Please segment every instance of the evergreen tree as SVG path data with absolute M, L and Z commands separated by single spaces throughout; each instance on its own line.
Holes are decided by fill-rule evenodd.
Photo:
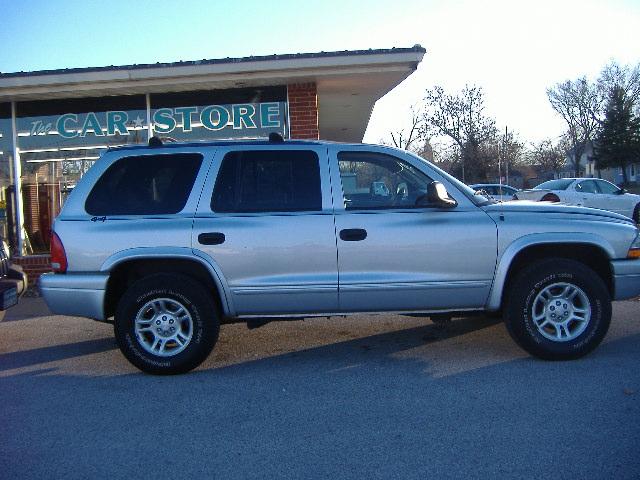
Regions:
M 620 167 L 623 173 L 623 185 L 627 185 L 628 181 L 627 172 L 627 166 L 640 160 L 640 118 L 634 115 L 633 102 L 627 97 L 623 88 L 617 86 L 612 89 L 607 105 L 605 118 L 596 139 L 594 156 L 597 169 Z

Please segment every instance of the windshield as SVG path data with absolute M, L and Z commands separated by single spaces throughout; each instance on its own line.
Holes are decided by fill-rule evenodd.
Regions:
M 551 180 L 543 183 L 533 188 L 535 190 L 565 190 L 575 181 L 572 179 L 559 179 L 555 180 Z

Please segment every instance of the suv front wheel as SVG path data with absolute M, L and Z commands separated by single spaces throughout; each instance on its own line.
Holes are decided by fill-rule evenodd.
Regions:
M 153 374 L 175 374 L 187 372 L 201 364 L 207 357 L 217 341 L 219 330 L 219 320 L 215 305 L 209 293 L 200 283 L 184 275 L 170 274 L 155 274 L 143 278 L 131 285 L 119 301 L 115 316 L 115 334 L 120 350 L 131 363 L 142 371 Z
M 608 330 L 611 318 L 611 300 L 608 290 L 599 275 L 583 264 L 572 260 L 557 258 L 552 258 L 537 262 L 518 273 L 507 295 L 505 312 L 505 323 L 511 336 L 526 351 L 540 358 L 550 360 L 566 360 L 582 357 L 598 346 Z

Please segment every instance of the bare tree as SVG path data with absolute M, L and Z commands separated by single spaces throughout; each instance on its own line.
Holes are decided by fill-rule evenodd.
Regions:
M 640 64 L 633 66 L 621 66 L 614 61 L 604 67 L 597 82 L 597 86 L 601 99 L 601 106 L 600 113 L 604 115 L 604 108 L 616 90 L 620 89 L 626 101 L 629 101 L 632 105 L 636 106 L 640 105 Z M 599 119 L 604 122 L 604 117 Z
M 562 169 L 565 163 L 565 149 L 566 143 L 561 140 L 555 143 L 550 139 L 546 139 L 536 144 L 532 144 L 532 148 L 529 153 L 529 157 L 532 164 L 537 166 L 545 172 L 553 172 L 555 176 L 558 175 Z
M 418 145 L 423 138 L 423 134 L 424 130 L 422 126 L 423 120 L 423 116 L 420 110 L 414 106 L 411 109 L 411 121 L 409 129 L 402 129 L 390 132 L 391 143 L 394 147 L 412 151 L 415 151 L 420 148 Z
M 467 85 L 461 92 L 454 94 L 448 94 L 440 85 L 426 91 L 424 120 L 425 135 L 435 134 L 445 136 L 451 139 L 458 148 L 462 180 L 483 178 L 487 172 L 486 156 L 482 154 L 484 144 L 495 136 L 495 121 L 485 114 L 484 95 L 481 88 Z
M 602 105 L 598 89 L 587 81 L 586 76 L 573 81 L 569 80 L 558 84 L 547 90 L 547 95 L 552 106 L 564 119 L 568 127 L 567 134 L 571 142 L 571 150 L 569 154 L 574 165 L 575 176 L 581 176 L 580 160 L 586 149 L 589 142 L 593 141 L 600 122 L 599 117 Z

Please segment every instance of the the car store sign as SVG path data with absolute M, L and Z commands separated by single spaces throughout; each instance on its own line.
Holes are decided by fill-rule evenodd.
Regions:
M 247 103 L 226 105 L 186 106 L 171 108 L 160 108 L 152 111 L 151 118 L 154 132 L 161 134 L 167 134 L 177 130 L 186 133 L 198 128 L 214 131 L 229 129 L 257 133 L 261 130 L 281 130 L 286 122 L 286 102 L 265 102 L 263 103 Z M 39 120 L 32 122 L 30 135 L 50 134 L 54 126 L 59 135 L 66 138 L 84 137 L 88 135 L 101 136 L 128 135 L 131 131 L 146 127 L 146 120 L 138 115 L 131 119 L 126 111 L 106 111 L 108 112 L 68 113 L 59 116 L 54 122 L 46 123 Z

